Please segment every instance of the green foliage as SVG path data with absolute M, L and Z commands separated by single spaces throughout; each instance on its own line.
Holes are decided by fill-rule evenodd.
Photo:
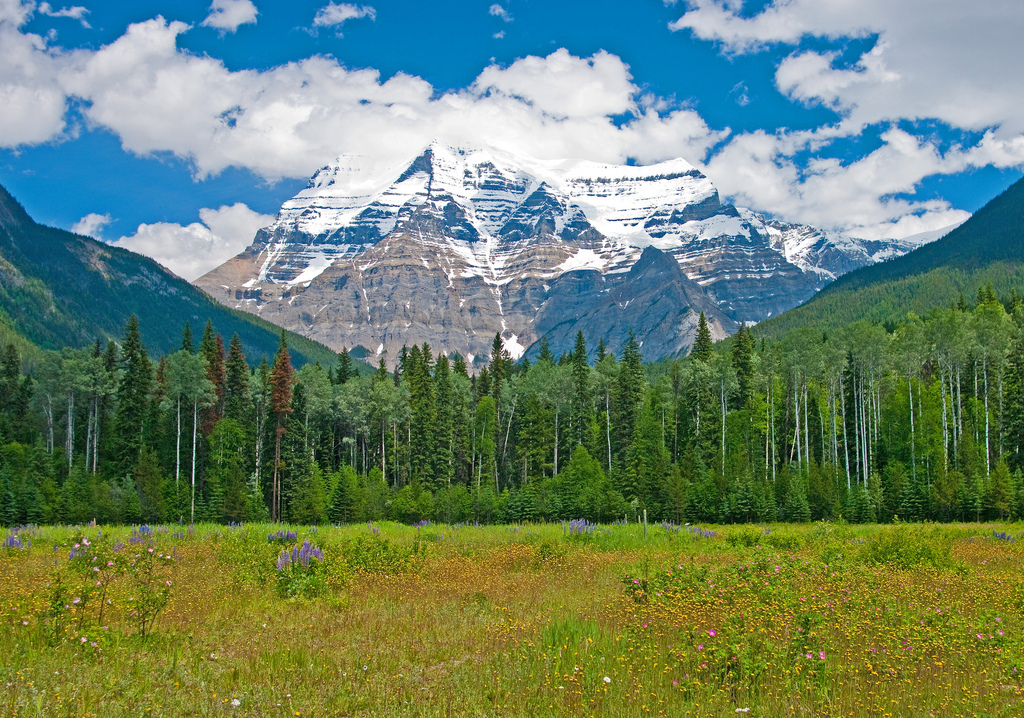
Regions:
M 953 536 L 941 528 L 901 525 L 880 530 L 871 541 L 862 546 L 860 553 L 863 560 L 878 564 L 887 564 L 903 568 L 911 568 L 923 565 L 946 570 L 955 566 L 952 556 Z

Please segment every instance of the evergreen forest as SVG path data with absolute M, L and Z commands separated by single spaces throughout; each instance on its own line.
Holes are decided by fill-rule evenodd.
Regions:
M 714 345 L 702 315 L 695 345 L 687 357 L 645 365 L 639 344 L 630 337 L 619 357 L 580 334 L 572 351 L 556 357 L 542 340 L 537 360 L 514 362 L 496 335 L 489 364 L 471 376 L 461 357 L 434 356 L 428 345 L 405 348 L 391 372 L 381 357 L 377 372 L 360 377 L 347 350 L 329 367 L 311 363 L 295 369 L 283 332 L 274 361 L 250 366 L 237 335 L 226 343 L 209 322 L 198 339 L 186 323 L 178 351 L 157 358 L 148 354 L 133 316 L 119 342 L 45 352 L 28 373 L 15 345 L 7 344 L 0 359 L 0 520 L 6 524 L 281 521 L 320 525 L 382 520 L 497 523 L 568 520 L 730 523 L 843 519 L 852 522 L 1001 520 L 1024 517 L 1024 303 L 1015 291 L 1003 298 L 985 286 L 972 305 L 964 300 L 889 324 L 853 323 L 827 333 L 803 326 L 770 341 L 743 327 L 731 340 Z

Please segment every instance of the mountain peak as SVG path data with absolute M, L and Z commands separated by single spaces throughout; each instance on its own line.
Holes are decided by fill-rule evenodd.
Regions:
M 408 160 L 390 166 L 366 157 L 347 155 L 318 171 L 309 187 L 284 204 L 274 224 L 260 231 L 250 249 L 196 282 L 221 301 L 254 312 L 334 346 L 378 346 L 392 358 L 403 343 L 427 341 L 436 349 L 481 356 L 497 331 L 526 347 L 538 338 L 546 325 L 575 321 L 614 293 L 629 310 L 608 315 L 624 321 L 639 309 L 628 283 L 642 284 L 647 298 L 656 276 L 678 287 L 687 305 L 714 308 L 721 333 L 740 322 L 755 323 L 800 304 L 839 275 L 899 247 L 831 235 L 811 227 L 786 224 L 722 202 L 713 182 L 685 159 L 675 159 L 649 165 L 613 165 L 575 159 L 547 160 L 516 156 L 496 148 L 457 147 L 434 140 Z M 690 325 L 680 317 L 673 326 Z
M 35 224 L 22 205 L 2 186 L 0 186 L 0 228 L 4 229 L 8 234 L 29 227 Z

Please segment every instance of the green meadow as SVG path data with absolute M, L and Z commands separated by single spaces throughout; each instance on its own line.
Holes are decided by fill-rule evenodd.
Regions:
M 0 714 L 7 716 L 450 716 L 644 716 L 649 715 L 1004 716 L 1021 715 L 1024 602 L 1019 525 L 932 525 L 858 526 L 821 522 L 813 525 L 713 526 L 628 525 L 548 524 L 512 526 L 361 524 L 334 528 L 196 525 L 131 528 L 34 527 L 12 530 L 1 550 Z

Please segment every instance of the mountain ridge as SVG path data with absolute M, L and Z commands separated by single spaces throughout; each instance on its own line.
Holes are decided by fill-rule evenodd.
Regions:
M 983 286 L 991 283 L 997 292 L 1008 294 L 1011 289 L 1024 286 L 1024 179 L 1020 179 L 987 203 L 970 218 L 944 236 L 907 254 L 851 272 L 825 288 L 808 302 L 757 327 L 758 334 L 769 337 L 778 336 L 794 326 L 811 324 L 824 330 L 862 319 L 879 323 L 900 321 L 911 310 L 922 316 L 935 306 L 948 305 L 962 294 L 970 298 Z
M 142 337 L 150 351 L 161 354 L 177 350 L 181 340 L 181 330 L 186 320 L 191 322 L 195 331 L 200 331 L 208 318 L 227 339 L 237 331 L 250 360 L 272 359 L 281 330 L 260 319 L 228 309 L 154 261 L 123 248 L 112 246 L 74 233 L 36 223 L 14 197 L 0 185 L 0 334 L 26 352 L 70 346 L 85 347 L 98 339 L 119 341 L 128 318 L 134 313 L 139 318 Z M 320 360 L 334 364 L 335 353 L 301 336 L 289 334 L 289 345 L 297 364 Z
M 394 363 L 401 346 L 432 338 L 435 350 L 478 356 L 485 354 L 496 332 L 524 351 L 546 331 L 571 319 L 577 323 L 605 300 L 600 295 L 613 289 L 627 302 L 621 280 L 649 246 L 675 258 L 690 286 L 673 288 L 696 315 L 704 311 L 716 336 L 725 336 L 741 322 L 756 323 L 803 302 L 839 275 L 878 258 L 911 249 L 898 241 L 865 241 L 771 219 L 723 202 L 712 182 L 684 159 L 643 166 L 609 165 L 577 160 L 544 161 L 514 157 L 491 149 L 447 147 L 434 142 L 408 163 L 382 167 L 369 158 L 347 155 L 317 171 L 303 191 L 285 203 L 273 224 L 259 231 L 248 249 L 194 282 L 219 301 L 257 314 L 337 348 L 359 344 L 384 354 Z M 606 283 L 601 289 L 584 280 L 575 284 L 590 288 L 573 303 L 564 296 L 548 296 L 557 278 L 579 271 L 597 271 Z M 378 310 L 395 302 L 423 304 L 420 316 Z M 559 305 L 567 315 L 547 322 L 545 305 Z M 626 337 L 617 332 L 605 337 L 610 347 L 619 347 Z M 443 293 L 458 295 L 460 305 L 455 309 Z M 334 297 L 332 286 L 348 293 Z M 469 301 L 471 318 L 461 311 Z M 350 293 L 358 285 L 361 298 Z

